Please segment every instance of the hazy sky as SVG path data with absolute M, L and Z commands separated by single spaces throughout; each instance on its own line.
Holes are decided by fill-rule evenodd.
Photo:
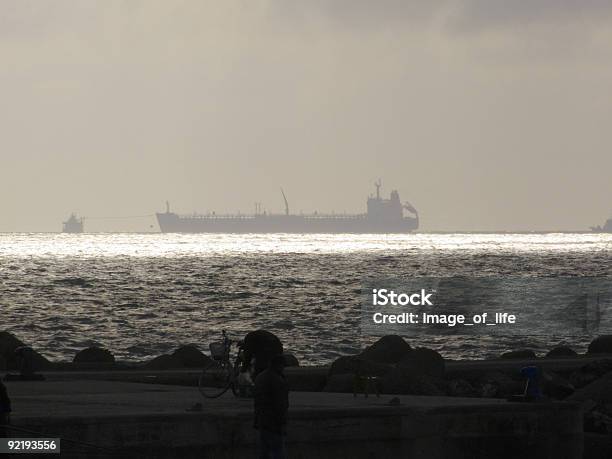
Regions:
M 281 185 L 287 193 L 292 211 L 362 212 L 374 181 L 381 176 L 385 195 L 394 187 L 420 210 L 423 230 L 580 229 L 603 222 L 612 212 L 612 5 L 609 0 L 376 0 L 262 0 L 224 1 L 80 0 L 0 0 L 0 207 L 0 231 L 55 231 L 71 210 L 87 216 L 143 215 L 162 210 L 167 199 L 176 211 L 251 211 L 256 200 L 272 211 L 282 212 Z M 87 229 L 148 229 L 150 219 L 131 221 L 91 221 Z

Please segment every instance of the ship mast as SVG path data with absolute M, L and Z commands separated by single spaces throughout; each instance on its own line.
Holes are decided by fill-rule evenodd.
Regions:
M 287 199 L 285 194 L 281 186 L 281 192 L 284 200 L 285 206 L 285 215 L 289 215 L 289 207 Z
M 381 179 L 377 179 L 379 180 L 375 182 L 376 190 L 376 199 L 379 200 L 380 200 L 380 195 Z

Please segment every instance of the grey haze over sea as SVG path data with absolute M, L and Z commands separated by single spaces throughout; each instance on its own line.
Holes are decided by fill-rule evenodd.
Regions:
M 466 276 L 582 276 L 611 277 L 612 234 L 425 234 L 403 235 L 269 235 L 75 234 L 0 234 L 0 330 L 8 330 L 53 360 L 71 360 L 77 350 L 95 344 L 110 348 L 119 360 L 144 360 L 170 351 L 182 344 L 196 344 L 204 351 L 224 328 L 236 339 L 253 329 L 265 328 L 279 335 L 287 348 L 306 364 L 326 364 L 339 355 L 355 352 L 376 338 L 360 333 L 360 284 L 365 277 Z M 489 336 L 428 336 L 408 338 L 412 345 L 433 347 L 449 358 L 491 357 L 511 348 L 530 347 L 542 353 L 563 341 L 582 351 L 591 338 L 586 334 L 568 337 L 561 329 L 557 335 L 509 337 Z

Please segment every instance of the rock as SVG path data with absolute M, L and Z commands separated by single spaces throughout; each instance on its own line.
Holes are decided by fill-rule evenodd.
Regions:
M 603 359 L 591 362 L 585 365 L 578 370 L 572 373 L 569 377 L 569 381 L 575 388 L 581 388 L 591 383 L 612 370 L 612 359 Z
M 612 371 L 611 371 L 582 388 L 575 391 L 575 393 L 568 397 L 567 400 L 585 402 L 583 401 L 591 400 L 598 405 L 612 405 Z
M 524 392 L 526 381 L 521 378 L 519 373 L 517 371 L 515 378 L 506 373 L 496 371 L 486 373 L 480 378 L 476 385 L 478 386 L 478 391 L 482 397 L 493 398 L 505 398 L 514 395 L 521 394 Z
M 408 343 L 402 338 L 396 335 L 388 335 L 381 338 L 358 355 L 340 357 L 333 362 L 329 371 L 329 376 L 335 375 L 348 374 L 352 375 L 359 374 L 365 376 L 382 376 L 387 374 L 394 369 L 392 365 L 406 358 L 412 353 L 412 349 Z
M 360 355 L 361 359 L 382 363 L 397 363 L 406 357 L 412 350 L 409 344 L 402 338 L 396 335 L 388 335 L 381 338 L 363 351 Z
M 578 355 L 574 350 L 567 346 L 557 346 L 551 350 L 546 354 L 546 358 L 557 358 L 570 357 L 574 357 Z
M 10 333 L 3 330 L 0 334 L 0 355 L 4 357 L 8 361 L 14 356 L 14 352 L 16 348 L 26 345 L 20 340 Z
M 15 353 L 16 348 L 27 346 L 24 343 L 12 334 L 3 330 L 0 334 L 0 360 L 4 360 L 5 369 L 10 370 L 18 370 L 20 367 L 20 363 L 18 357 Z M 32 350 L 31 357 L 32 358 L 33 370 L 49 369 L 52 365 L 51 362 L 35 350 Z
M 327 382 L 323 390 L 325 392 L 353 393 L 354 376 L 350 374 L 335 374 L 328 377 Z
M 356 369 L 356 365 L 355 361 L 357 357 L 355 356 L 342 356 L 334 360 L 331 365 L 328 374 L 330 376 L 338 374 L 352 374 Z
M 543 370 L 541 378 L 543 393 L 551 398 L 555 399 L 562 400 L 573 394 L 575 390 L 574 386 L 566 379 L 554 373 Z
M 152 370 L 161 370 L 183 368 L 203 368 L 209 365 L 211 359 L 200 351 L 198 348 L 192 345 L 186 345 L 179 348 L 169 355 L 165 354 L 156 357 L 143 365 L 144 368 Z
M 409 368 L 416 373 L 423 374 L 440 378 L 444 377 L 445 369 L 445 363 L 443 358 L 437 351 L 426 348 L 417 348 L 411 352 L 403 359 L 398 364 L 398 366 Z
M 608 353 L 612 354 L 612 335 L 601 335 L 593 340 L 589 345 L 587 353 L 590 354 L 595 354 Z
M 448 395 L 458 397 L 476 397 L 480 395 L 478 390 L 472 386 L 471 382 L 461 379 L 456 380 L 451 380 L 448 384 Z
M 170 355 L 183 367 L 188 368 L 204 368 L 211 360 L 208 356 L 204 355 L 198 348 L 192 345 L 181 346 Z
M 506 352 L 500 355 L 500 359 L 536 359 L 537 357 L 533 350 L 526 349 L 522 350 L 519 350 Z
M 606 374 L 612 370 L 612 359 L 601 359 L 590 362 L 582 367 L 581 366 L 581 371 L 582 371 L 594 374 L 598 377 L 602 376 Z
M 607 374 L 578 390 L 565 400 L 581 403 L 584 414 L 584 429 L 588 432 L 596 432 L 609 435 L 612 434 L 612 372 L 608 372 Z
M 296 367 L 300 366 L 298 360 L 293 354 L 289 353 L 284 353 L 283 356 L 285 367 Z
M 584 418 L 584 431 L 594 433 L 605 435 L 610 439 L 610 435 L 612 432 L 612 416 L 606 413 L 596 409 L 586 412 Z M 599 456 L 599 457 L 609 459 L 612 448 L 608 444 L 608 454 Z M 591 459 L 595 456 L 590 455 L 588 456 L 583 456 Z
M 436 395 L 446 395 L 446 385 L 444 381 L 428 375 L 415 373 L 411 367 L 402 367 L 398 366 L 386 375 L 381 378 L 380 383 L 383 393 L 390 394 Z
M 324 390 L 328 380 L 327 372 L 320 370 L 322 369 L 306 368 L 302 368 L 299 372 L 287 371 L 285 373 L 290 391 L 313 392 L 318 392 Z
M 171 369 L 182 368 L 182 364 L 179 360 L 174 357 L 170 355 L 165 354 L 154 358 L 142 366 L 146 369 L 153 370 L 166 370 Z
M 393 369 L 393 365 L 365 360 L 360 356 L 342 356 L 335 360 L 332 364 L 329 371 L 329 376 L 343 374 L 348 374 L 353 375 L 358 373 L 365 376 L 381 376 L 386 374 Z
M 73 360 L 73 363 L 78 364 L 83 364 L 81 363 L 90 364 L 94 363 L 99 364 L 115 364 L 115 358 L 113 354 L 106 349 L 94 346 L 80 351 L 76 354 Z

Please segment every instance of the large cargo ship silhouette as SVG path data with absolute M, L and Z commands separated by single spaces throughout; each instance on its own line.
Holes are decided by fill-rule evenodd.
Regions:
M 156 214 L 160 228 L 163 233 L 408 233 L 418 228 L 419 222 L 418 211 L 410 204 L 401 202 L 397 190 L 391 191 L 389 200 L 380 196 L 380 180 L 376 184 L 376 194 L 367 198 L 367 212 L 363 214 L 319 214 L 297 215 L 289 213 L 289 205 L 284 192 L 281 190 L 285 205 L 285 214 L 273 214 L 261 211 L 260 205 L 256 205 L 256 213 L 249 215 L 234 214 L 228 215 L 212 213 L 201 215 L 196 214 L 187 216 L 177 214 L 170 211 L 170 206 L 166 202 L 166 212 Z M 409 215 L 403 215 L 406 210 Z

